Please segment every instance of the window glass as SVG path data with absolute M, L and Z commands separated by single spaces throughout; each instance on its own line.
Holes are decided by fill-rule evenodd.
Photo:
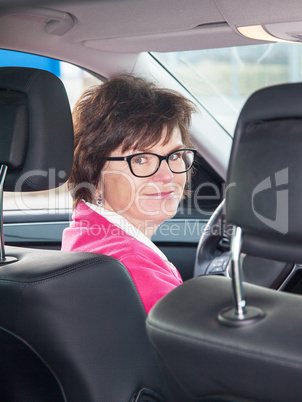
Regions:
M 101 81 L 87 72 L 73 65 L 56 60 L 34 55 L 18 52 L 4 50 L 0 50 L 0 66 L 20 66 L 38 68 L 50 71 L 56 75 L 61 79 L 65 86 L 72 110 L 76 101 L 83 92 L 89 87 L 95 85 L 99 85 Z M 70 209 L 72 205 L 72 200 L 66 188 L 66 184 L 58 188 L 49 191 L 22 193 L 5 192 L 3 202 L 4 210 L 21 210 L 25 211 L 35 209 L 41 209 L 45 211 L 63 209 Z
M 226 48 L 167 53 L 154 53 L 152 54 L 190 91 L 204 108 L 208 110 L 230 135 L 233 135 L 236 122 L 242 106 L 251 93 L 263 87 L 283 83 L 301 81 L 302 70 L 301 66 L 302 56 L 302 49 L 301 44 L 280 43 L 264 43 L 266 44 Z

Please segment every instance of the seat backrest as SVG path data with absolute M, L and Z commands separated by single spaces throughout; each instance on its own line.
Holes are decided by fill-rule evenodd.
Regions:
M 45 362 L 55 377 L 68 401 L 129 401 L 136 390 L 144 386 L 160 393 L 164 391 L 159 368 L 148 341 L 145 329 L 146 314 L 139 295 L 127 270 L 120 262 L 111 257 L 89 253 L 76 253 L 7 247 L 6 252 L 17 258 L 17 262 L 3 266 L 0 273 L 0 326 L 30 346 L 41 360 Z M 17 357 L 16 366 L 20 364 Z
M 113 258 L 97 254 L 41 250 L 13 247 L 5 247 L 5 261 L 0 262 L 0 400 L 29 401 L 65 400 L 72 401 L 129 401 L 138 389 L 145 387 L 166 396 L 165 385 L 156 359 L 145 332 L 145 311 L 133 281 L 125 267 Z M 65 90 L 60 80 L 52 74 L 42 70 L 23 68 L 0 68 L 0 118 L 2 123 L 0 135 L 0 163 L 9 167 L 4 187 L 7 191 L 32 191 L 43 190 L 58 186 L 67 179 L 71 171 L 73 155 L 73 132 L 71 114 Z
M 301 212 L 302 190 L 301 182 L 302 170 L 301 160 L 302 146 L 302 83 L 265 88 L 252 95 L 243 107 L 236 127 L 229 167 L 226 200 L 226 218 L 228 223 L 235 226 L 236 230 L 231 247 L 232 257 L 232 279 L 215 276 L 204 276 L 186 282 L 157 303 L 147 318 L 147 328 L 151 339 L 165 364 L 190 397 L 200 398 L 209 396 L 209 400 L 223 400 L 229 396 L 230 400 L 281 401 L 299 401 L 301 397 L 302 358 L 300 336 L 302 325 L 301 296 L 280 292 L 249 284 L 234 280 L 235 274 L 240 274 L 240 245 L 244 253 L 268 259 L 302 263 L 302 216 Z M 247 297 L 240 300 L 237 296 L 244 293 Z

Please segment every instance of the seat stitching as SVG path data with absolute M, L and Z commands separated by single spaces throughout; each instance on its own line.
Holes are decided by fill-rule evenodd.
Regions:
M 290 359 L 280 355 L 272 355 L 262 352 L 258 352 L 253 349 L 244 349 L 225 343 L 216 342 L 208 340 L 201 339 L 193 336 L 186 336 L 182 334 L 169 330 L 165 330 L 152 323 L 148 322 L 148 326 L 153 329 L 162 333 L 166 334 L 170 334 L 177 338 L 184 340 L 188 340 L 193 343 L 200 344 L 211 347 L 213 349 L 219 349 L 225 352 L 226 351 L 225 347 L 227 347 L 230 351 L 239 353 L 240 355 L 254 358 L 256 357 L 259 360 L 263 360 L 269 362 L 278 363 L 280 366 L 280 359 L 284 363 L 286 363 L 294 368 L 301 368 L 302 360 L 294 359 Z
M 96 258 L 92 261 L 84 262 L 79 263 L 74 266 L 71 265 L 64 268 L 59 271 L 61 272 L 53 273 L 52 273 L 45 277 L 41 276 L 37 278 L 26 280 L 11 279 L 5 278 L 1 278 L 0 276 L 0 281 L 13 282 L 19 283 L 30 284 L 38 282 L 42 282 L 48 280 L 50 280 L 57 277 L 66 275 L 70 273 L 78 270 L 95 264 L 98 263 L 106 261 L 106 259 L 102 258 Z M 117 260 L 115 262 L 114 260 L 109 262 L 117 265 L 121 264 L 121 268 L 122 267 L 124 272 L 128 272 L 121 262 Z

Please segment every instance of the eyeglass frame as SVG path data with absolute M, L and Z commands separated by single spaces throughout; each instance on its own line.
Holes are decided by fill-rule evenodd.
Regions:
M 157 173 L 163 160 L 166 160 L 168 166 L 171 172 L 175 174 L 180 174 L 188 172 L 192 167 L 194 163 L 197 152 L 197 150 L 189 148 L 182 148 L 171 152 L 165 156 L 159 155 L 154 153 L 146 152 L 142 152 L 135 154 L 122 157 L 107 157 L 106 160 L 109 161 L 127 161 L 129 168 L 131 172 L 135 177 L 144 178 L 150 177 Z M 140 155 L 153 155 L 158 157 L 159 161 L 158 166 L 154 173 L 145 176 L 141 176 L 134 173 L 131 164 L 131 159 Z M 174 172 L 170 167 L 168 158 L 173 154 L 178 152 L 180 151 L 192 151 L 193 153 L 193 161 L 191 166 L 187 169 L 181 172 Z

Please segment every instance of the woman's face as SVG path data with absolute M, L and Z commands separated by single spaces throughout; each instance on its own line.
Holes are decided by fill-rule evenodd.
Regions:
M 186 173 L 176 174 L 171 172 L 165 160 L 163 160 L 157 172 L 152 176 L 143 178 L 134 176 L 131 172 L 127 161 L 108 161 L 102 172 L 101 184 L 98 189 L 98 193 L 102 194 L 104 208 L 115 212 L 121 215 L 138 228 L 150 237 L 158 225 L 175 215 L 179 203 L 182 197 L 186 179 Z M 109 156 L 114 157 L 126 156 L 142 152 L 149 152 L 164 156 L 173 151 L 183 148 L 180 130 L 175 127 L 169 142 L 163 146 L 161 141 L 150 149 L 146 150 L 130 150 L 123 154 L 118 148 Z

